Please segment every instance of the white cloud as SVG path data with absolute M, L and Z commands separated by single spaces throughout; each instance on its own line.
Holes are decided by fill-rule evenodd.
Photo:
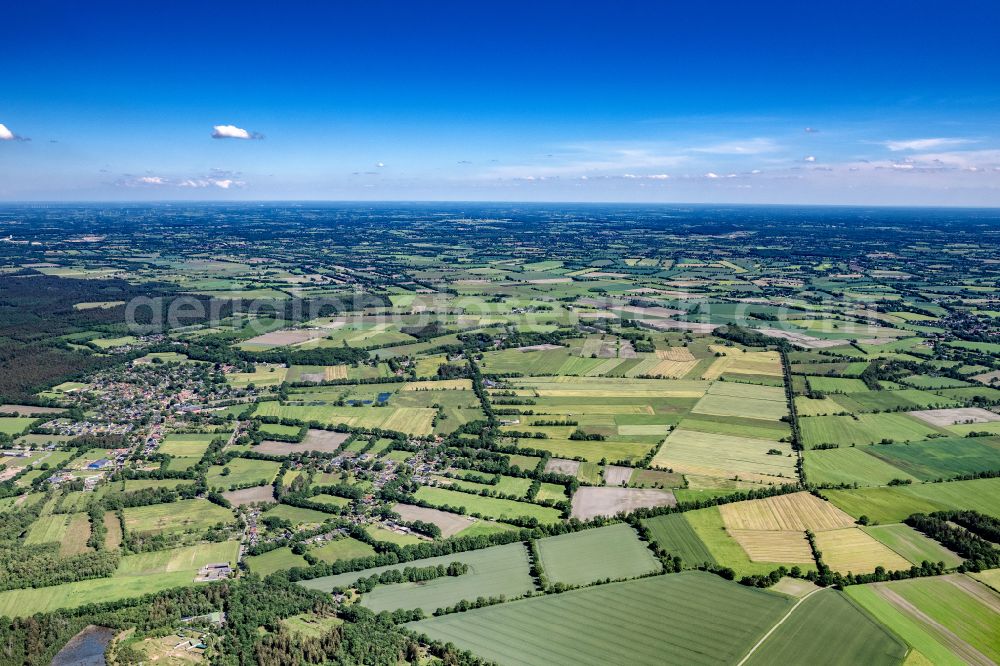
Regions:
M 803 158 L 803 161 L 808 162 L 815 162 L 817 157 L 810 155 Z
M 716 179 L 721 177 L 717 174 L 713 172 L 709 172 L 704 175 L 705 178 L 710 179 Z
M 923 139 L 902 140 L 894 141 L 885 141 L 881 143 L 892 151 L 917 150 L 924 150 L 949 146 L 960 145 L 972 142 L 966 139 L 952 138 L 925 138 Z
M 754 155 L 763 153 L 774 152 L 780 148 L 772 139 L 766 138 L 754 138 L 749 140 L 725 142 L 706 146 L 691 148 L 693 152 L 712 154 L 735 155 Z
M 232 125 L 214 125 L 211 137 L 217 139 L 239 139 L 243 140 L 256 139 L 263 139 L 263 135 Z
M 213 175 L 182 178 L 177 179 L 168 177 L 153 175 L 139 176 L 125 175 L 114 183 L 117 187 L 134 188 L 159 188 L 198 189 L 217 188 L 225 190 L 244 187 L 246 183 L 225 172 L 213 172 Z
M 177 183 L 177 187 L 200 189 L 215 187 L 222 189 L 240 188 L 244 186 L 245 182 L 229 178 L 210 178 L 201 178 L 185 179 Z
M 30 141 L 30 138 L 25 137 L 18 135 L 13 132 L 4 124 L 0 123 L 0 141 L 19 141 L 23 142 Z
M 385 165 L 383 162 L 379 161 L 376 163 L 376 167 L 381 168 L 385 167 Z

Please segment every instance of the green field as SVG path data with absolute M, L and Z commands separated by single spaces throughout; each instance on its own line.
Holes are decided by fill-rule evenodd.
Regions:
M 686 572 L 582 589 L 424 620 L 406 626 L 441 642 L 451 642 L 486 659 L 503 664 L 611 664 L 662 665 L 735 664 L 791 606 L 790 598 L 734 584 L 711 574 Z
M 260 555 L 248 556 L 244 561 L 251 571 L 265 577 L 277 571 L 298 567 L 305 567 L 309 565 L 303 556 L 292 553 L 290 548 L 286 546 L 272 550 Z
M 33 417 L 0 417 L 0 433 L 12 436 L 19 435 L 33 423 L 36 419 Z
M 266 485 L 272 483 L 281 465 L 277 462 L 240 458 L 233 458 L 224 466 L 211 466 L 206 475 L 206 482 L 209 488 L 219 488 L 228 489 L 234 486 Z M 228 474 L 224 471 L 228 469 Z
M 683 514 L 715 561 L 733 569 L 738 576 L 758 574 L 767 574 L 783 565 L 790 569 L 795 563 L 752 562 L 746 552 L 727 532 L 718 507 L 710 507 L 687 512 Z M 813 567 L 800 565 L 800 569 L 807 570 Z
M 572 585 L 583 585 L 606 578 L 617 579 L 637 577 L 661 569 L 659 563 L 644 543 L 638 539 L 633 529 L 625 523 L 619 523 L 611 526 L 560 535 L 539 540 L 537 544 L 543 569 L 551 582 Z
M 937 438 L 923 442 L 915 442 L 905 446 L 882 446 L 866 449 L 867 452 L 904 471 L 921 480 L 933 480 L 997 469 L 1000 458 L 1000 437 L 962 437 L 958 438 Z
M 412 533 L 403 533 L 375 525 L 369 525 L 364 528 L 366 533 L 372 538 L 378 541 L 395 544 L 399 546 L 404 546 L 417 544 L 425 542 L 426 540 Z
M 948 434 L 942 430 L 926 424 L 908 415 L 896 413 L 880 413 L 878 414 L 858 414 L 851 416 L 817 416 L 800 418 L 799 421 L 804 445 L 807 449 L 821 444 L 834 443 L 844 447 L 854 444 L 861 445 L 874 444 L 886 439 L 898 442 L 922 440 L 933 434 Z
M 712 552 L 708 549 L 689 522 L 683 513 L 674 513 L 641 521 L 651 532 L 655 541 L 670 555 L 680 557 L 685 565 L 691 567 L 704 563 L 717 564 Z
M 125 527 L 129 532 L 144 533 L 167 533 L 183 531 L 197 531 L 206 529 L 218 523 L 234 523 L 234 517 L 231 511 L 203 499 L 189 499 L 169 503 L 127 508 L 123 509 L 125 517 Z
M 279 424 L 261 423 L 258 428 L 260 432 L 268 435 L 297 436 L 300 431 L 300 427 Z
M 297 507 L 285 504 L 278 504 L 263 514 L 262 517 L 277 517 L 290 521 L 294 527 L 298 527 L 304 524 L 316 524 L 323 523 L 334 515 L 312 509 Z
M 949 568 L 956 567 L 963 562 L 962 558 L 921 533 L 904 524 L 892 524 L 888 525 L 862 527 L 863 530 L 913 564 L 919 565 L 924 561 L 933 563 L 942 562 Z
M 311 548 L 309 552 L 325 562 L 334 562 L 338 560 L 347 560 L 370 556 L 375 554 L 374 548 L 369 544 L 349 537 L 345 537 L 329 541 L 321 545 Z
M 856 379 L 837 377 L 815 376 L 807 376 L 806 378 L 810 388 L 821 393 L 851 393 L 869 391 L 867 386 L 861 379 Z
M 971 594 L 958 583 L 966 582 L 975 589 L 981 584 L 959 574 L 949 576 L 906 580 L 883 584 L 886 588 L 926 616 L 929 620 L 951 632 L 955 637 L 994 662 L 1000 662 L 1000 634 L 997 630 L 997 605 L 1000 601 L 1000 597 L 984 587 L 981 591 L 986 595 Z M 949 641 L 942 641 L 940 632 L 917 617 L 917 624 L 945 646 L 949 646 Z M 863 592 L 858 601 L 866 604 Z M 855 597 L 853 588 L 848 588 L 848 593 Z
M 897 523 L 914 513 L 928 513 L 941 510 L 956 509 L 973 509 L 1000 518 L 1000 479 L 984 479 L 880 488 L 823 490 L 822 494 L 834 504 L 855 518 L 866 515 L 873 521 L 880 523 Z
M 200 458 L 213 440 L 220 438 L 227 441 L 231 436 L 232 432 L 221 432 L 217 433 L 175 433 L 166 435 L 158 448 L 159 452 L 168 455 L 180 457 L 191 457 Z
M 544 523 L 554 522 L 560 518 L 561 512 L 557 509 L 516 501 L 482 496 L 430 486 L 421 486 L 414 495 L 418 500 L 425 501 L 436 507 L 444 506 L 465 507 L 467 515 L 477 514 L 491 519 L 500 520 L 522 517 L 533 517 Z
M 0 592 L 0 616 L 23 617 L 60 608 L 73 608 L 89 604 L 116 601 L 121 599 L 149 594 L 176 587 L 193 585 L 193 572 L 177 572 L 152 576 L 147 575 L 115 577 L 94 579 L 35 589 L 23 589 Z
M 210 563 L 229 562 L 231 566 L 235 566 L 239 549 L 239 545 L 235 540 L 217 543 L 209 543 L 125 556 L 122 558 L 114 576 L 125 577 L 179 572 L 179 571 L 195 573 L 203 566 Z
M 855 483 L 865 486 L 873 486 L 884 485 L 893 479 L 908 479 L 914 482 L 918 479 L 885 461 L 869 449 L 875 448 L 879 454 L 890 447 L 880 447 L 851 447 L 821 450 L 808 450 L 803 452 L 803 461 L 806 478 L 810 483 L 825 484 Z M 909 449 L 909 445 L 897 447 Z
M 521 542 L 511 544 L 370 569 L 298 582 L 307 588 L 327 591 L 336 586 L 347 586 L 360 578 L 391 569 L 445 565 L 456 561 L 466 563 L 471 571 L 457 577 L 443 577 L 420 583 L 403 583 L 377 586 L 372 592 L 362 596 L 362 604 L 377 612 L 384 610 L 422 608 L 429 613 L 440 607 L 449 606 L 464 599 L 504 595 L 515 597 L 533 589 L 533 582 L 528 572 L 527 550 Z
M 816 666 L 852 666 L 856 664 L 891 666 L 902 663 L 907 654 L 908 646 L 841 593 L 834 590 L 823 590 L 812 594 L 799 605 L 784 623 L 777 628 L 752 655 L 746 664 L 764 666 L 771 664 L 808 664 Z

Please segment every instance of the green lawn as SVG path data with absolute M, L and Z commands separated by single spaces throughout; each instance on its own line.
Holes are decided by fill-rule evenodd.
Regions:
M 717 576 L 699 572 L 687 572 L 586 588 L 438 617 L 405 625 L 440 642 L 450 642 L 487 660 L 503 664 L 560 664 L 599 665 L 616 664 L 693 666 L 724 663 L 735 664 L 793 604 L 789 598 L 725 581 Z
M 550 582 L 574 585 L 583 585 L 606 578 L 617 579 L 634 577 L 660 570 L 661 566 L 644 542 L 640 541 L 631 527 L 623 523 L 541 539 L 537 543 L 543 568 Z

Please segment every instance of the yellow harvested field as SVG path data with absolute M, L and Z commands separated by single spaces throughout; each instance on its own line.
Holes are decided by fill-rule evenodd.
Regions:
M 397 408 L 394 412 L 380 427 L 384 429 L 393 430 L 421 435 L 431 434 L 433 430 L 433 420 L 437 410 L 422 408 Z
M 876 567 L 881 566 L 888 570 L 909 570 L 912 564 L 856 526 L 843 529 L 815 533 L 816 545 L 821 554 L 822 560 L 834 571 L 842 573 L 869 573 L 874 571 Z
M 715 380 L 725 373 L 770 375 L 768 376 L 783 376 L 779 352 L 770 351 L 756 352 L 745 352 L 737 348 L 718 345 L 709 345 L 710 350 L 724 355 L 715 360 L 701 377 L 706 380 Z
M 703 373 L 701 378 L 705 380 L 716 380 L 723 374 L 731 362 L 731 358 L 725 356 L 716 359 L 708 369 Z
M 676 390 L 668 390 L 652 388 L 648 389 L 627 387 L 609 387 L 609 390 L 552 389 L 536 389 L 538 397 L 590 397 L 599 398 L 603 397 L 636 398 L 663 398 L 667 397 L 690 398 L 701 398 L 705 391 L 680 389 Z
M 780 360 L 761 360 L 749 358 L 739 358 L 733 360 L 725 372 L 739 374 L 753 374 L 779 377 L 783 375 Z
M 348 375 L 348 366 L 344 365 L 337 365 L 335 366 L 326 366 L 324 369 L 324 380 L 326 381 L 347 379 Z
M 404 384 L 401 390 L 406 391 L 443 390 L 472 390 L 472 383 L 470 379 L 450 379 L 452 380 L 430 381 L 420 381 L 408 382 Z
M 684 347 L 669 347 L 668 349 L 656 351 L 656 356 L 662 360 L 685 362 L 695 361 L 695 358 L 688 348 Z
M 815 533 L 854 526 L 854 519 L 832 504 L 803 491 L 795 493 L 756 500 L 750 500 L 723 505 L 719 507 L 724 522 L 728 530 L 811 531 Z
M 796 478 L 794 458 L 789 445 L 773 441 L 722 434 L 697 432 L 679 428 L 671 432 L 652 460 L 652 466 L 663 469 L 671 469 L 682 474 L 714 477 L 718 479 L 736 479 L 766 484 L 781 484 L 794 482 Z M 781 455 L 767 454 L 772 448 L 782 451 Z M 774 527 L 770 529 L 794 529 L 781 527 Z
M 698 360 L 685 361 L 662 360 L 648 371 L 648 375 L 672 378 L 681 378 L 686 375 L 698 365 Z
M 81 512 L 79 513 L 69 514 L 68 524 L 64 535 L 60 545 L 59 553 L 61 557 L 66 557 L 79 554 L 91 550 L 86 544 L 91 534 L 91 529 L 88 515 Z
M 775 562 L 809 564 L 813 563 L 812 551 L 803 531 L 743 530 L 727 530 L 732 537 L 737 541 L 753 562 Z

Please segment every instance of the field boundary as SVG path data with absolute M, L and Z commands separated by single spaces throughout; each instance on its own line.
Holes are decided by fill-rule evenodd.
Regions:
M 745 663 L 762 644 L 776 631 L 779 626 L 785 622 L 804 601 L 813 595 L 829 588 L 818 588 L 810 592 L 798 600 L 778 622 L 774 624 L 770 630 L 756 643 L 735 666 L 743 666 Z

